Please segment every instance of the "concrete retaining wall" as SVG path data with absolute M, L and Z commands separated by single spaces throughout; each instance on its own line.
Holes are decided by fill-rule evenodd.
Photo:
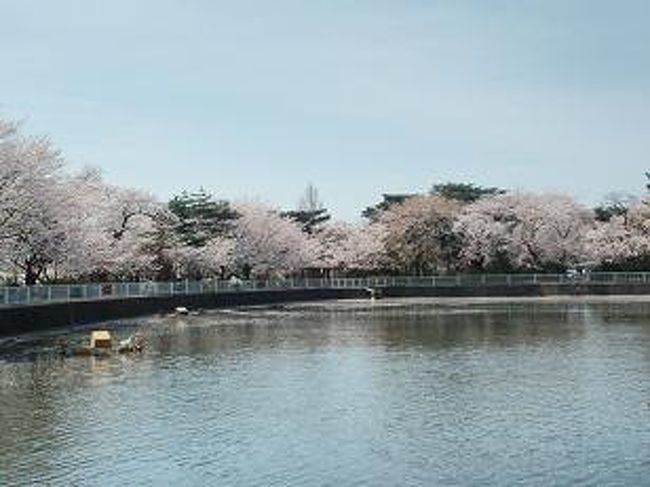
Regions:
M 367 297 L 367 292 L 359 289 L 294 289 L 214 294 L 182 295 L 159 297 L 91 300 L 52 304 L 0 308 L 0 336 L 12 335 L 74 325 L 171 312 L 178 306 L 185 306 L 191 309 L 227 308 L 232 307 L 275 303 L 358 298 Z
M 650 294 L 650 284 L 581 284 L 534 284 L 512 285 L 469 286 L 447 287 L 392 287 L 383 289 L 383 295 L 387 297 L 514 297 L 566 296 L 605 295 L 637 295 Z
M 288 289 L 247 292 L 119 299 L 105 299 L 101 300 L 0 308 L 0 335 L 11 335 L 81 324 L 169 312 L 179 305 L 193 309 L 200 308 L 204 309 L 319 300 L 368 298 L 368 291 L 361 289 Z M 390 287 L 382 289 L 381 294 L 386 297 L 526 297 L 561 295 L 629 295 L 650 294 L 650 285 L 641 284 L 625 285 L 566 284 L 562 285 L 535 284 L 512 286 L 501 285 L 487 286 L 434 287 Z

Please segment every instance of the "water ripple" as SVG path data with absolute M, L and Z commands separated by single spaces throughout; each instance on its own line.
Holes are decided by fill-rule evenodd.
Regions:
M 59 359 L 54 352 L 56 340 L 63 338 L 80 343 L 86 338 L 86 329 L 0 343 L 0 484 L 17 485 L 283 485 L 642 485 L 650 472 L 650 352 L 650 322 L 645 307 L 635 312 L 634 303 L 618 306 L 614 303 L 477 304 L 449 309 L 439 304 L 393 302 L 384 307 L 340 304 L 208 314 L 177 322 L 162 317 L 115 324 L 115 333 L 144 332 L 149 346 L 143 356 Z

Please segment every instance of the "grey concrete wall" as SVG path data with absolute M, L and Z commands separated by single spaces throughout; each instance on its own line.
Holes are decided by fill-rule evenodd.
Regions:
M 442 287 L 399 287 L 385 288 L 382 294 L 387 297 L 513 297 L 567 296 L 573 295 L 577 296 L 594 295 L 637 295 L 650 294 L 650 285 L 644 284 L 581 284 L 539 284 L 474 286 Z
M 170 312 L 180 305 L 193 309 L 202 308 L 206 309 L 290 302 L 359 298 L 368 296 L 365 291 L 353 289 L 295 289 L 215 294 L 181 295 L 165 297 L 132 298 L 124 299 L 107 299 L 91 301 L 77 301 L 66 303 L 49 304 L 0 308 L 0 336 L 5 336 L 81 324 Z
M 290 289 L 232 293 L 143 298 L 109 299 L 94 301 L 78 301 L 66 303 L 0 308 L 0 334 L 5 336 L 81 324 L 169 312 L 178 306 L 185 306 L 191 309 L 204 308 L 204 309 L 319 300 L 368 298 L 367 291 L 360 289 Z M 580 284 L 548 285 L 537 284 L 510 286 L 501 285 L 487 286 L 435 287 L 392 287 L 381 290 L 384 297 L 513 297 L 565 295 L 627 295 L 650 294 L 650 285 L 608 285 Z

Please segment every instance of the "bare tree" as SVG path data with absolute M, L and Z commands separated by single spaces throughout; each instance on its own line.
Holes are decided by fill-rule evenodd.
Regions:
M 306 188 L 302 196 L 299 201 L 298 206 L 298 210 L 309 212 L 313 212 L 315 211 L 324 209 L 324 205 L 320 198 L 318 190 L 312 183 L 309 183 Z
M 313 184 L 309 183 L 303 195 L 300 199 L 298 205 L 298 209 L 284 212 L 283 211 L 282 216 L 289 218 L 301 225 L 303 232 L 311 234 L 318 230 L 319 226 L 327 221 L 331 218 L 326 209 L 319 196 L 317 188 Z

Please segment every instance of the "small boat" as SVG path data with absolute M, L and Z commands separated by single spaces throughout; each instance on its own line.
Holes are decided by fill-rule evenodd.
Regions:
M 91 332 L 90 345 L 90 349 L 112 349 L 112 338 L 110 332 L 106 330 L 95 330 Z
M 113 347 L 113 339 L 109 331 L 105 330 L 95 330 L 91 332 L 90 341 L 90 345 L 74 350 L 72 354 L 78 356 L 85 356 L 106 357 L 110 355 L 115 351 L 119 353 L 142 352 L 144 348 L 144 337 L 137 333 L 124 340 L 120 340 L 116 348 Z M 66 347 L 60 346 L 60 355 L 67 355 L 67 351 Z
M 73 355 L 80 356 L 87 356 L 104 357 L 110 355 L 112 347 L 112 338 L 110 332 L 106 330 L 93 330 L 91 333 L 89 346 L 82 347 L 73 351 Z

